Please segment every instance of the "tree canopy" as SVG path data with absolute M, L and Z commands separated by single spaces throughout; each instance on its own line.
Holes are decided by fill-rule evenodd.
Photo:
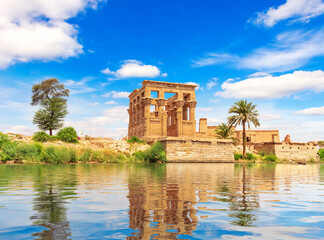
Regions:
M 64 85 L 59 83 L 58 79 L 49 79 L 41 82 L 41 83 L 33 85 L 32 90 L 33 93 L 31 105 L 40 105 L 41 107 L 35 114 L 33 119 L 33 123 L 37 125 L 39 129 L 44 130 L 44 131 L 49 130 L 50 135 L 52 135 L 52 130 L 58 129 L 62 127 L 65 116 L 68 114 L 66 101 L 67 101 L 65 97 L 69 97 L 69 90 L 64 88 Z

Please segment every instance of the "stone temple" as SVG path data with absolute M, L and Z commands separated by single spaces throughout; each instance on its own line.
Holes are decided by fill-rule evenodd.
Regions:
M 167 136 L 178 137 L 186 136 L 191 137 L 195 136 L 196 129 L 195 110 L 197 103 L 195 97 L 195 89 L 196 85 L 149 81 L 145 80 L 142 87 L 133 91 L 129 96 L 130 100 L 129 107 L 129 120 L 128 137 L 137 136 L 146 139 L 154 139 Z
M 195 112 L 197 103 L 195 93 L 197 85 L 144 80 L 140 89 L 135 89 L 129 96 L 129 115 L 128 138 L 135 136 L 151 142 L 158 140 L 166 147 L 167 159 L 172 162 L 234 162 L 234 151 L 240 151 L 241 144 L 234 148 L 232 140 L 222 139 L 216 139 L 214 131 L 219 126 L 207 126 L 208 118 L 199 118 L 199 132 L 196 131 L 196 125 Z M 277 155 L 277 157 L 298 160 L 308 160 L 311 158 L 316 158 L 317 149 L 314 143 L 296 143 L 289 141 L 280 142 L 279 134 L 279 130 L 247 130 L 247 149 L 252 152 L 264 152 Z M 242 140 L 242 130 L 235 130 L 237 140 Z

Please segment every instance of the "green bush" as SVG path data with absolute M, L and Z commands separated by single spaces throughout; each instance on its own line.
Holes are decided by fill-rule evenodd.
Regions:
M 234 159 L 236 160 L 243 159 L 243 155 L 239 153 L 234 153 Z
M 50 140 L 50 135 L 49 135 L 43 131 L 39 131 L 41 132 L 36 132 L 33 137 L 32 140 L 33 140 L 37 142 L 42 142 L 40 143 L 46 142 Z
M 71 127 L 67 127 L 62 129 L 57 133 L 57 138 L 62 141 L 64 142 L 71 143 L 78 143 L 78 137 L 75 129 Z
M 246 153 L 246 159 L 249 160 L 255 160 L 258 158 L 252 153 Z
M 7 144 L 11 142 L 11 138 L 7 135 L 1 132 L 0 133 L 0 149 L 2 149 L 2 146 L 5 144 Z
M 318 153 L 319 155 L 320 161 L 324 161 L 324 148 L 322 149 L 320 149 Z
M 277 158 L 275 155 L 265 155 L 264 157 L 264 161 L 269 162 L 276 162 Z
M 142 140 L 135 136 L 132 136 L 131 138 L 126 141 L 129 143 L 137 143 L 144 144 L 147 142 L 144 140 Z
M 92 154 L 92 150 L 90 149 L 85 149 L 82 154 L 79 158 L 79 161 L 81 161 L 85 163 L 85 162 L 89 162 L 91 159 Z
M 143 156 L 144 154 L 144 160 L 148 162 L 152 162 L 154 163 L 159 161 L 160 162 L 167 162 L 166 155 L 166 153 L 164 149 L 162 144 L 160 142 L 156 142 L 148 149 L 144 151 Z

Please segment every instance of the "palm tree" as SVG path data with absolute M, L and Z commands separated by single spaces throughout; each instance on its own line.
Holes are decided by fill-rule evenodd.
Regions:
M 247 100 L 241 100 L 237 102 L 229 109 L 228 113 L 231 114 L 235 114 L 229 117 L 228 118 L 228 122 L 229 126 L 234 126 L 241 125 L 242 123 L 243 129 L 243 157 L 246 157 L 246 123 L 248 124 L 248 128 L 250 128 L 250 124 L 252 123 L 255 127 L 260 126 L 260 124 L 258 118 L 259 114 L 257 109 L 256 111 L 256 105 L 252 104 L 252 102 L 248 103 Z
M 231 126 L 228 125 L 224 123 L 221 123 L 214 131 L 215 135 L 216 133 L 216 138 L 221 139 L 231 139 L 235 145 L 238 143 L 238 139 L 235 136 L 235 129 Z

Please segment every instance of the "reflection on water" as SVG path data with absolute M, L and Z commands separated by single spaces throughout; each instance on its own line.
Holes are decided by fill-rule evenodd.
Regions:
M 320 239 L 324 234 L 324 212 L 323 208 L 324 165 L 297 165 L 253 164 L 249 165 L 239 164 L 157 164 L 146 165 L 142 164 L 127 165 L 113 164 L 105 165 L 96 165 L 0 166 L 0 239 L 177 239 Z

